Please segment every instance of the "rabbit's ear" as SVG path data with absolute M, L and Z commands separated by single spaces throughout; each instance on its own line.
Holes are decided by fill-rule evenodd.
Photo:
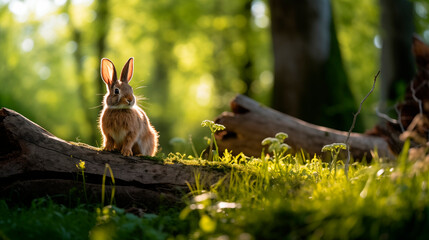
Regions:
M 101 61 L 101 76 L 103 80 L 106 84 L 110 86 L 115 82 L 117 81 L 117 79 L 116 70 L 114 65 L 109 59 L 105 58 L 104 57 Z
M 129 82 L 131 79 L 133 75 L 134 61 L 133 57 L 132 59 L 131 57 L 124 66 L 121 73 L 121 78 L 119 79 L 123 82 Z

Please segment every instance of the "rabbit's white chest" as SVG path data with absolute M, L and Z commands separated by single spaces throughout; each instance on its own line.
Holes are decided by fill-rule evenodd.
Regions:
M 123 130 L 118 130 L 120 131 L 112 131 L 110 134 L 110 135 L 114 140 L 115 142 L 119 144 L 123 142 L 127 134 L 127 131 Z

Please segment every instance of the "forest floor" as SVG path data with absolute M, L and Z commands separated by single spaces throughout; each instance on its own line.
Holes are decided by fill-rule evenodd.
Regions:
M 56 203 L 49 197 L 36 199 L 29 205 L 12 204 L 5 199 L 0 200 L 0 239 L 7 239 L 206 239 L 427 239 L 429 235 L 429 169 L 425 163 L 425 154 L 410 158 L 410 153 L 414 151 L 405 144 L 403 151 L 394 162 L 386 162 L 375 153 L 371 163 L 357 162 L 351 164 L 346 177 L 345 172 L 345 165 L 341 159 L 330 163 L 322 162 L 319 156 L 310 157 L 302 153 L 289 154 L 281 140 L 277 142 L 272 138 L 265 144 L 271 144 L 271 154 L 262 153 L 260 158 L 250 158 L 243 155 L 234 156 L 226 152 L 221 158 L 216 151 L 209 161 L 181 154 L 170 154 L 165 159 L 165 164 L 193 164 L 223 166 L 225 170 L 225 178 L 213 185 L 208 186 L 203 182 L 199 172 L 195 172 L 195 182 L 189 184 L 190 192 L 183 197 L 185 204 L 174 208 L 161 207 L 156 213 L 144 213 L 144 209 L 122 209 L 111 205 L 105 206 L 90 204 L 73 204 L 67 206 Z

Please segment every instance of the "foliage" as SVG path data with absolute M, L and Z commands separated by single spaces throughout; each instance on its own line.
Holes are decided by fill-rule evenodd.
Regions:
M 14 207 L 9 207 L 4 200 L 0 200 L 0 239 L 44 239 L 48 238 L 55 239 L 86 239 L 90 230 L 95 223 L 95 216 L 94 212 L 81 206 L 71 209 L 67 208 L 62 205 L 54 204 L 50 199 L 35 199 L 28 208 Z
M 132 56 L 136 57 L 134 77 L 130 83 L 138 96 L 145 96 L 146 100 L 140 102 L 161 136 L 161 147 L 168 153 L 170 149 L 169 140 L 174 137 L 188 138 L 189 133 L 196 139 L 197 148 L 202 148 L 203 129 L 195 127 L 204 119 L 210 119 L 225 107 L 235 93 L 245 93 L 267 104 L 272 80 L 269 28 L 267 24 L 257 24 L 257 20 L 268 19 L 265 4 L 260 0 L 258 15 L 252 13 L 250 2 L 243 0 L 210 2 L 199 0 L 180 2 L 172 0 L 154 1 L 85 0 L 81 1 L 17 0 L 1 0 L 0 5 L 0 83 L 0 107 L 9 107 L 21 113 L 61 138 L 74 141 L 82 141 L 96 146 L 100 145 L 99 136 L 94 139 L 92 132 L 97 132 L 97 117 L 101 108 L 101 97 L 106 92 L 97 70 L 99 65 L 99 52 L 103 49 L 104 55 L 119 64 Z M 107 28 L 105 39 L 99 40 L 100 30 Z M 100 16 L 104 5 L 108 10 Z M 250 80 L 241 75 L 246 71 Z
M 426 196 L 429 190 L 427 183 L 429 171 L 412 172 L 412 164 L 407 158 L 407 148 L 398 160 L 399 165 L 381 164 L 381 159 L 377 159 L 369 166 L 358 163 L 353 164 L 349 173 L 350 181 L 345 177 L 343 168 L 339 168 L 336 178 L 331 175 L 327 165 L 317 157 L 300 164 L 298 155 L 288 157 L 280 161 L 273 161 L 269 158 L 253 159 L 245 164 L 245 170 L 231 170 L 229 182 L 225 187 L 217 186 L 195 196 L 182 214 L 190 220 L 193 231 L 192 238 L 201 238 L 220 237 L 232 239 L 244 237 L 258 239 L 292 239 L 296 238 L 333 239 L 373 239 L 386 238 L 390 239 L 417 238 L 423 239 L 428 236 L 428 218 L 429 200 Z
M 105 207 L 96 211 L 92 210 L 90 206 L 81 206 L 71 209 L 67 208 L 62 205 L 56 204 L 49 199 L 42 198 L 34 200 L 30 207 L 26 208 L 9 207 L 4 200 L 0 200 L 0 239 L 89 239 L 96 240 L 119 239 L 166 239 L 171 235 L 179 236 L 181 234 L 185 234 L 188 230 L 187 223 L 179 220 L 179 211 L 175 209 L 163 209 L 158 215 L 152 214 L 145 214 L 141 217 L 126 212 L 122 209 L 110 206 Z
M 179 221 L 178 215 L 178 211 L 174 209 L 168 210 L 163 210 L 159 215 L 153 214 L 145 214 L 141 217 L 126 212 L 122 209 L 112 206 L 108 206 L 97 210 L 98 215 L 96 224 L 89 233 L 89 239 L 94 240 L 121 239 L 148 239 L 161 240 L 166 239 L 171 235 L 176 235 L 178 236 L 187 232 L 187 223 Z

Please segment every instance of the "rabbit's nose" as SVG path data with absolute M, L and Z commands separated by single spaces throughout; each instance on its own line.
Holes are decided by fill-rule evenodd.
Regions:
M 131 97 L 128 97 L 127 96 L 126 101 L 129 105 L 131 103 L 133 99 Z

